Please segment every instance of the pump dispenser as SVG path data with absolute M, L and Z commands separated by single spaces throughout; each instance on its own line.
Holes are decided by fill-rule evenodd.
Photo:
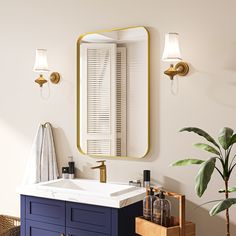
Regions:
M 170 226 L 170 222 L 171 212 L 170 214 L 171 208 L 171 204 L 169 200 L 165 199 L 165 196 L 163 191 L 160 191 L 159 196 L 154 202 L 153 207 L 153 222 L 163 226 L 168 227 Z
M 150 170 L 144 170 L 143 173 L 143 187 L 148 188 L 150 187 L 150 172 L 151 174 Z
M 143 201 L 143 217 L 147 220 L 148 220 L 152 221 L 153 209 L 153 204 L 156 199 L 156 196 L 155 198 L 153 188 L 147 188 L 146 191 L 146 195 Z
M 69 157 L 69 163 L 68 161 L 69 169 L 68 173 L 69 172 L 68 176 L 69 174 L 69 179 L 74 179 L 75 171 L 75 164 L 73 160 L 73 156 L 69 156 L 68 159 Z

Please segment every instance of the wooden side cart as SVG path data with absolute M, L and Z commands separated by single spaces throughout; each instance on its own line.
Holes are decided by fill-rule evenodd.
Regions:
M 185 219 L 185 196 L 183 195 L 171 192 L 165 191 L 164 195 L 176 198 L 179 200 L 179 218 L 173 217 L 172 216 L 171 223 L 171 227 L 165 227 L 146 220 L 142 217 L 136 217 L 135 221 L 136 229 L 136 234 L 143 236 L 194 236 L 196 235 L 195 230 L 195 224 L 191 222 L 186 222 Z

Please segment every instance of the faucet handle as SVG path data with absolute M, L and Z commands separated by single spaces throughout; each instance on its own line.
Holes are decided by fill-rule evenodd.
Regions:
M 105 165 L 106 160 L 100 160 L 95 162 L 100 163 L 102 164 L 100 165 Z

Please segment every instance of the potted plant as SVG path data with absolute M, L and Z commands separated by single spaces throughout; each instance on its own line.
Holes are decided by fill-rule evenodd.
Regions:
M 201 136 L 206 139 L 209 143 L 198 143 L 194 144 L 194 146 L 210 153 L 211 154 L 210 158 L 206 160 L 191 158 L 180 160 L 172 164 L 172 166 L 184 166 L 192 164 L 201 165 L 195 179 L 195 188 L 196 194 L 200 197 L 202 197 L 211 179 L 211 177 L 214 171 L 217 171 L 222 179 L 225 187 L 217 192 L 224 194 L 224 199 L 220 200 L 214 200 L 209 202 L 219 202 L 210 210 L 209 214 L 213 216 L 223 211 L 226 211 L 226 228 L 227 236 L 230 236 L 230 231 L 229 208 L 234 204 L 236 204 L 236 198 L 230 198 L 229 194 L 236 191 L 236 187 L 229 187 L 229 180 L 234 169 L 236 165 L 236 154 L 232 155 L 231 151 L 233 146 L 236 142 L 236 134 L 231 128 L 225 127 L 221 129 L 219 133 L 218 140 L 219 144 L 206 132 L 204 130 L 194 127 L 188 127 L 180 130 L 180 132 L 186 131 L 194 133 Z

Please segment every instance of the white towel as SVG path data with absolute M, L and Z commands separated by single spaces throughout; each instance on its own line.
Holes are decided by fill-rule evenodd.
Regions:
M 32 184 L 50 180 L 57 179 L 59 175 L 58 172 L 55 149 L 51 125 L 47 123 L 44 125 L 40 124 L 37 131 L 32 147 L 30 157 L 28 163 L 23 181 L 23 185 Z
M 41 171 L 41 182 L 57 179 L 59 175 L 58 170 L 55 150 L 53 137 L 51 125 L 48 123 L 45 124 L 43 139 L 43 142 L 41 159 L 41 163 L 40 167 Z

